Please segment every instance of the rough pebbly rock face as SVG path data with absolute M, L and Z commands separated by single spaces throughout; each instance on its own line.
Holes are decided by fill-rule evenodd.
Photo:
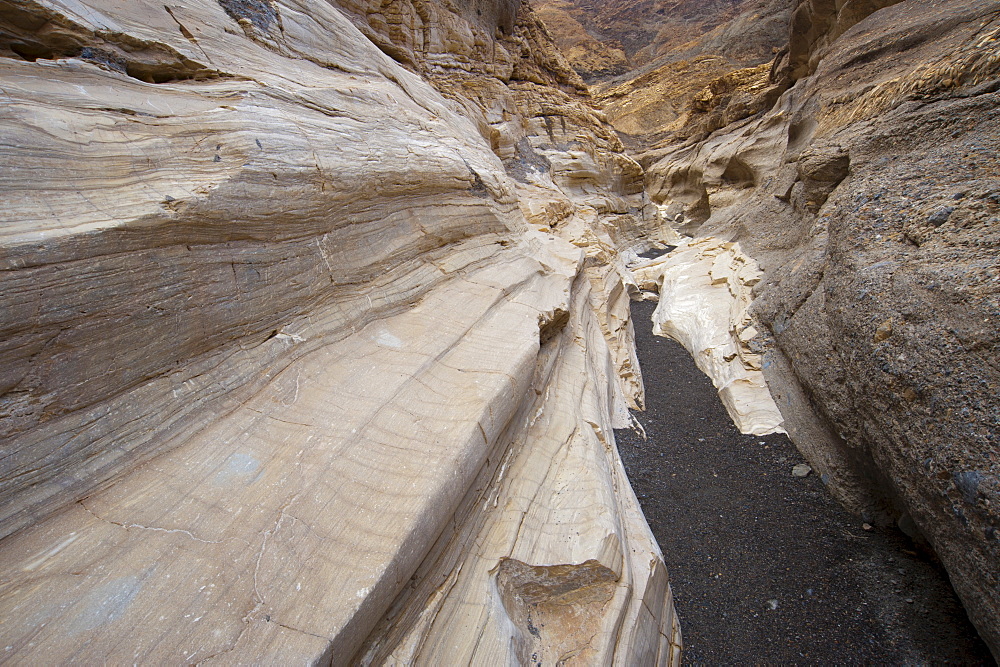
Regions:
M 632 346 L 621 251 L 647 244 L 658 228 L 642 203 L 642 169 L 626 156 L 527 6 L 512 2 L 344 2 L 213 0 L 166 5 L 147 2 L 6 0 L 0 3 L 0 70 L 4 208 L 0 237 L 3 363 L 0 367 L 0 587 L 0 638 L 13 662 L 482 662 L 675 663 L 681 646 L 666 571 L 617 458 L 612 431 L 643 398 Z
M 894 523 L 930 545 L 940 558 L 976 626 L 995 654 L 1000 654 L 1000 440 L 1000 372 L 995 361 L 1000 345 L 1000 179 L 995 168 L 1000 122 L 1000 2 L 906 0 L 897 4 L 848 3 L 835 15 L 832 3 L 799 1 L 792 26 L 790 55 L 778 57 L 771 75 L 791 86 L 775 103 L 712 132 L 645 156 L 651 197 L 702 235 L 736 241 L 759 262 L 766 275 L 757 287 L 753 308 L 773 338 L 774 349 L 765 358 L 765 371 L 792 438 L 844 504 L 872 520 Z

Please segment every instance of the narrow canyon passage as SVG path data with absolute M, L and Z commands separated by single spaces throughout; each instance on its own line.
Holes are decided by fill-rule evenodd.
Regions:
M 646 388 L 646 412 L 636 414 L 649 439 L 627 430 L 616 431 L 619 451 L 647 519 L 661 547 L 670 574 L 684 639 L 687 664 L 791 664 L 795 663 L 878 664 L 994 664 L 939 567 L 918 556 L 907 539 L 894 531 L 863 529 L 861 520 L 845 512 L 829 495 L 815 473 L 803 478 L 792 477 L 791 467 L 805 461 L 784 435 L 744 436 L 733 426 L 709 379 L 698 370 L 685 349 L 673 341 L 652 335 L 649 322 L 656 303 L 638 302 L 632 305 L 638 352 Z
M 965 615 L 1000 658 L 1000 168 L 1000 0 L 462 0 L 189 0 L 0 0 L 0 430 L 0 653 L 3 664 L 605 665 L 675 667 L 691 664 L 991 664 Z M 940 571 L 895 532 L 863 528 L 857 514 L 883 527 L 904 517 L 928 536 L 965 608 Z M 632 305 L 633 294 L 660 291 L 657 331 L 676 336 L 723 389 L 718 395 L 682 350 L 649 332 L 650 303 Z M 744 437 L 736 431 L 767 433 L 783 421 L 816 473 L 792 477 L 802 458 L 784 437 Z M 608 437 L 642 403 L 646 436 Z M 668 261 L 635 263 L 638 250 L 684 242 Z M 649 391 L 644 400 L 635 333 Z M 783 410 L 766 393 L 766 370 Z

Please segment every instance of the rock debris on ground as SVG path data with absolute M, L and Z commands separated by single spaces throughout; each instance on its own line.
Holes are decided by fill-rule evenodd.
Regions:
M 868 526 L 841 508 L 828 494 L 818 476 L 793 477 L 789 469 L 806 463 L 785 435 L 747 436 L 736 431 L 709 380 L 697 369 L 687 352 L 675 341 L 654 337 L 647 326 L 656 303 L 640 302 L 632 306 L 640 362 L 646 387 L 647 411 L 635 414 L 646 431 L 648 440 L 629 430 L 616 431 L 618 445 L 632 484 L 663 553 L 670 574 L 684 637 L 686 664 L 995 664 L 972 626 L 941 569 L 898 532 Z

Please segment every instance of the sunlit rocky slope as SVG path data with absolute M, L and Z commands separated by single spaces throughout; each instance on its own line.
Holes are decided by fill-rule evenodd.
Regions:
M 101 0 L 3 0 L 0 4 L 1 161 L 0 394 L 0 644 L 9 663 L 206 663 L 607 664 L 670 664 L 678 661 L 680 642 L 666 571 L 617 458 L 612 429 L 627 425 L 627 407 L 642 403 L 642 385 L 632 350 L 622 252 L 647 247 L 658 235 L 656 216 L 643 203 L 642 176 L 526 4 L 516 2 L 198 0 L 181 4 Z
M 596 100 L 600 103 L 609 120 L 632 150 L 643 150 L 658 144 L 666 145 L 689 135 L 701 125 L 714 124 L 713 130 L 729 122 L 717 114 L 718 103 L 749 83 L 764 89 L 775 53 L 787 47 L 793 0 L 729 0 L 721 2 L 678 0 L 620 0 L 596 3 L 588 0 L 538 0 L 539 14 L 572 66 L 591 83 Z
M 536 9 L 571 65 L 588 80 L 598 80 L 617 75 L 631 75 L 638 69 L 658 66 L 669 61 L 690 59 L 700 54 L 713 54 L 743 65 L 753 64 L 770 58 L 774 47 L 783 43 L 786 37 L 791 0 L 535 0 Z

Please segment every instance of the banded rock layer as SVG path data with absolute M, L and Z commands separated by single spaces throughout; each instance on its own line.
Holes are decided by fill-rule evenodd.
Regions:
M 725 2 L 706 2 L 630 0 L 596 3 L 585 0 L 541 0 L 539 10 L 557 45 L 566 53 L 571 65 L 593 85 L 596 100 L 600 102 L 610 122 L 634 150 L 646 150 L 652 146 L 667 145 L 694 134 L 719 128 L 733 120 L 712 112 L 723 103 L 730 115 L 740 106 L 738 98 L 754 99 L 736 89 L 749 80 L 763 78 L 765 87 L 774 54 L 783 48 L 787 54 L 788 28 L 792 13 L 792 0 L 764 0 Z M 812 30 L 818 40 L 827 24 L 819 22 Z M 808 48 L 809 43 L 796 44 L 795 63 L 799 61 L 800 46 Z M 806 16 L 800 12 L 800 23 Z
M 642 245 L 658 231 L 641 204 L 642 169 L 626 157 L 531 14 L 517 3 L 387 3 L 226 0 L 177 4 L 6 0 L 0 4 L 0 70 L 4 208 L 0 236 L 3 362 L 0 380 L 0 637 L 10 662 L 484 662 L 578 661 L 624 664 L 676 662 L 680 643 L 665 568 L 616 456 L 612 431 L 642 399 L 618 249 Z
M 700 53 L 713 53 L 743 64 L 755 63 L 770 57 L 774 45 L 782 40 L 788 23 L 788 0 L 537 0 L 539 12 L 573 67 L 587 78 L 597 78 L 625 74 L 634 68 L 640 68 L 665 59 L 689 58 Z

